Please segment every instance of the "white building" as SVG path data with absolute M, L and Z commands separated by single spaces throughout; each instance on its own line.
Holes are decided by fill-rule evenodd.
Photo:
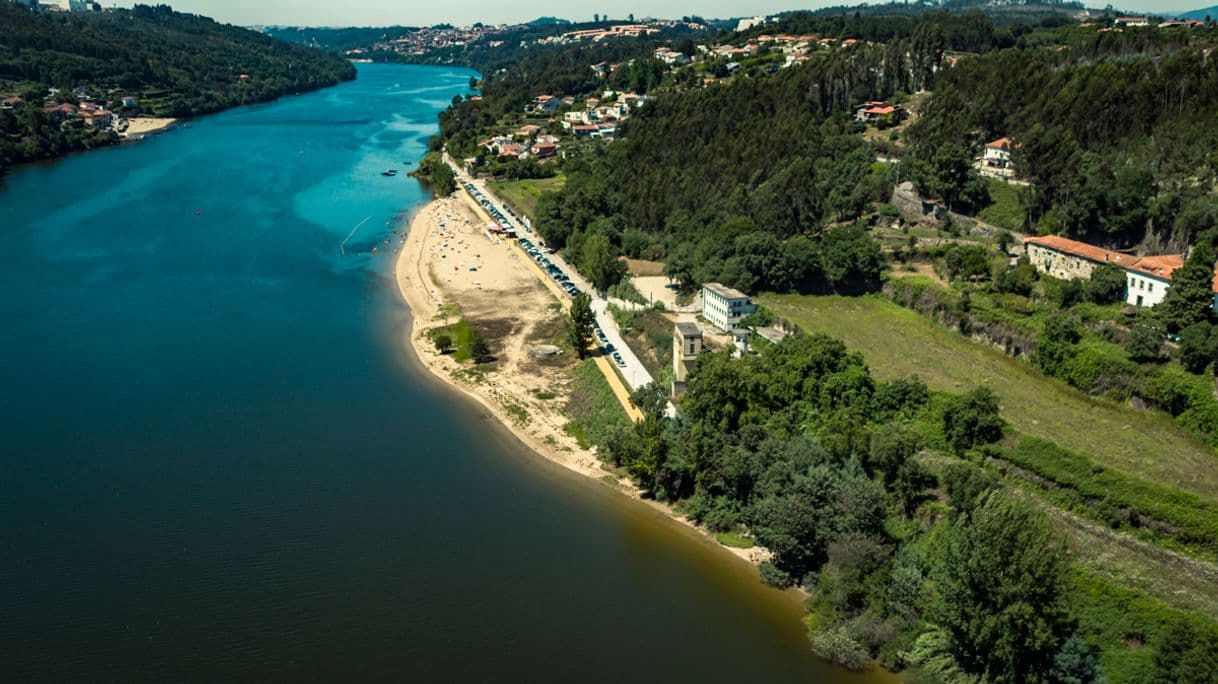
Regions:
M 983 154 L 978 164 L 978 170 L 983 175 L 998 178 L 1010 178 L 1014 176 L 1014 167 L 1011 157 L 1011 151 L 1014 145 L 1010 138 L 1004 137 L 986 144 Z
M 717 283 L 704 284 L 702 292 L 703 304 L 703 316 L 713 325 L 722 330 L 729 332 L 736 328 L 742 319 L 755 311 L 756 307 L 744 293 Z
M 757 17 L 739 19 L 735 30 L 738 32 L 747 30 L 756 26 L 761 26 L 767 24 L 767 18 L 763 16 L 755 16 Z
M 673 387 L 673 395 L 685 390 L 689 371 L 692 365 L 702 350 L 703 340 L 701 331 L 695 323 L 677 322 L 673 337 L 673 367 L 674 372 Z
M 1026 253 L 1031 263 L 1040 271 L 1055 278 L 1066 280 L 1077 278 L 1089 279 L 1096 268 L 1105 264 L 1113 264 L 1125 271 L 1127 288 L 1125 298 L 1128 304 L 1140 307 L 1153 307 L 1162 302 L 1171 285 L 1173 272 L 1184 265 L 1184 255 L 1175 254 L 1140 257 L 1107 250 L 1096 246 L 1056 236 L 1028 238 L 1024 243 Z M 1214 290 L 1218 293 L 1218 275 L 1214 281 Z M 1214 304 L 1218 308 L 1218 296 Z

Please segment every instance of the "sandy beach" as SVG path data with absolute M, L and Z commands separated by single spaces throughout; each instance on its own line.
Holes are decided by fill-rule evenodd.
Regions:
M 594 452 L 582 448 L 563 428 L 569 420 L 563 408 L 571 389 L 570 364 L 535 359 L 528 351 L 561 333 L 565 306 L 538 278 L 518 248 L 481 230 L 487 221 L 474 210 L 472 202 L 460 195 L 431 201 L 412 220 L 396 261 L 396 281 L 413 318 L 409 342 L 417 359 L 434 375 L 475 400 L 537 454 L 570 470 L 600 482 L 625 495 L 644 502 L 684 525 L 700 530 L 708 540 L 737 557 L 757 565 L 769 555 L 763 548 L 739 549 L 719 545 L 712 537 L 666 505 L 642 498 L 640 490 L 602 466 Z M 445 308 L 452 304 L 458 305 L 464 316 L 495 332 L 499 342 L 491 349 L 498 360 L 492 372 L 471 374 L 469 366 L 437 352 L 427 336 L 427 330 L 445 324 Z
M 159 132 L 167 129 L 174 125 L 178 120 L 174 118 L 164 118 L 137 117 L 128 119 L 128 130 L 122 135 L 129 139 L 138 139 L 150 134 Z

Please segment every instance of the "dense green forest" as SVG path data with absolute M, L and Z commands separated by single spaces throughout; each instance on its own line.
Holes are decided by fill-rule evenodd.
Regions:
M 1091 281 L 1052 282 L 991 246 L 948 245 L 937 256 L 956 289 L 949 295 L 893 277 L 890 296 L 970 332 L 972 325 L 1032 340 L 1031 363 L 1091 394 L 1165 407 L 1184 427 L 1210 441 L 1215 405 L 1209 382 L 1218 348 L 1208 300 L 1212 272 L 1214 92 L 1209 30 L 1100 31 L 1068 24 L 1057 11 L 1031 21 L 997 21 L 979 12 L 947 13 L 923 3 L 915 12 L 802 13 L 719 40 L 738 45 L 763 33 L 855 38 L 861 44 L 812 52 L 798 67 L 756 71 L 702 88 L 666 75 L 651 92 L 657 97 L 620 126 L 616 143 L 580 148 L 560 161 L 566 184 L 539 200 L 535 227 L 600 287 L 621 276 L 612 255 L 657 259 L 686 288 L 715 280 L 749 291 L 838 291 L 877 286 L 887 261 L 872 233 L 894 210 L 884 205 L 898 176 L 965 213 L 987 206 L 990 190 L 972 167 L 983 143 L 1008 134 L 1022 143 L 1015 156 L 1034 184 L 1018 191 L 1032 227 L 1092 236 L 1096 231 L 1130 244 L 1147 237 L 1197 247 L 1161 317 L 1120 320 L 1124 277 L 1102 268 Z M 635 392 L 646 420 L 604 434 L 599 452 L 649 492 L 720 535 L 751 537 L 775 554 L 761 574 L 770 583 L 807 589 L 811 644 L 820 655 L 853 668 L 879 662 L 920 682 L 1189 682 L 1218 680 L 1218 626 L 1200 615 L 1175 609 L 1075 562 L 1040 510 L 1046 505 L 1000 474 L 994 463 L 1015 464 L 1095 522 L 1165 547 L 1209 557 L 1214 547 L 1212 505 L 1167 487 L 1099 468 L 1084 457 L 1019 434 L 999 418 L 997 397 L 982 388 L 956 395 L 935 393 L 915 377 L 881 383 L 858 355 L 830 338 L 798 334 L 738 360 L 724 351 L 700 355 L 675 421 L 660 417 L 661 390 Z M 444 116 L 439 144 L 461 152 L 540 93 L 582 96 L 602 85 L 582 69 L 600 58 L 540 51 L 486 78 L 482 101 L 457 101 Z M 875 99 L 918 102 L 918 120 L 909 128 L 878 136 L 853 120 L 854 106 Z M 1165 363 L 1163 330 L 1180 331 L 1182 367 Z M 1016 305 L 1026 309 L 1030 331 L 1010 326 Z
M 114 141 L 114 133 L 55 124 L 42 111 L 48 87 L 62 89 L 58 101 L 73 102 L 72 89 L 82 85 L 110 100 L 125 96 L 136 97 L 147 114 L 178 117 L 202 114 L 328 86 L 355 77 L 353 66 L 336 56 L 280 41 L 243 28 L 221 24 L 204 17 L 174 12 L 167 6 L 137 6 L 133 9 L 96 12 L 35 12 L 8 2 L 0 2 L 0 93 L 22 96 L 25 101 L 13 110 L 0 110 L 0 170 L 11 164 L 54 156 Z
M 965 59 L 943 73 L 922 118 L 908 132 L 913 147 L 908 171 L 926 193 L 949 199 L 965 210 L 979 206 L 985 199 L 967 191 L 970 161 L 984 143 L 1005 136 L 1017 141 L 1013 156 L 1018 174 L 1032 182 L 1027 220 L 1029 230 L 1065 234 L 1116 247 L 1130 247 L 1149 239 L 1155 246 L 1182 249 L 1218 220 L 1218 203 L 1212 193 L 1218 167 L 1213 151 L 1218 140 L 1218 67 L 1208 53 L 1218 41 L 1213 30 L 1129 29 L 1121 33 L 1072 28 L 1046 35 L 1028 34 L 1015 47 Z
M 987 453 L 1002 453 L 1017 436 L 998 416 L 998 400 L 985 388 L 958 395 L 933 394 L 917 377 L 878 382 L 859 356 L 831 338 L 798 334 L 740 360 L 723 351 L 700 355 L 676 421 L 662 419 L 662 404 L 638 393 L 637 404 L 649 411 L 644 421 L 606 433 L 601 453 L 651 493 L 718 533 L 751 535 L 775 554 L 761 569 L 763 580 L 781 586 L 800 584 L 809 591 L 811 645 L 821 656 L 852 668 L 865 668 L 875 660 L 920 682 L 1203 682 L 1218 676 L 1218 630 L 1213 623 L 1167 607 L 1139 593 L 1107 586 L 1075 565 L 1049 522 L 984 466 Z M 1029 462 L 1056 448 L 1052 445 L 1024 440 L 1008 458 Z

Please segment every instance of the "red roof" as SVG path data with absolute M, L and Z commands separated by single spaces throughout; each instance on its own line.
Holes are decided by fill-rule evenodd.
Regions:
M 865 110 L 865 114 L 882 115 L 886 115 L 894 113 L 896 110 L 896 106 L 884 106 L 882 107 L 872 107 Z
M 1139 257 L 1109 250 L 1085 243 L 1057 236 L 1029 237 L 1024 243 L 1036 244 L 1066 254 L 1086 259 L 1100 264 L 1113 263 L 1126 270 L 1136 272 L 1166 280 L 1170 280 L 1173 272 L 1184 264 L 1184 256 L 1177 254 Z
M 989 143 L 985 146 L 988 148 L 995 149 L 1009 149 L 1012 145 L 1012 140 L 1008 137 L 1003 137 L 999 139 Z

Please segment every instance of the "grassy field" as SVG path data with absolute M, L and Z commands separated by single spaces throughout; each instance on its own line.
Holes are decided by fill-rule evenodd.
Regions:
M 572 419 L 565 427 L 566 431 L 575 438 L 582 448 L 588 448 L 599 443 L 608 428 L 614 425 L 629 425 L 629 418 L 610 386 L 593 359 L 589 358 L 579 362 L 574 368 L 571 397 L 565 408 Z
M 531 220 L 535 220 L 537 203 L 543 192 L 560 190 L 566 183 L 565 175 L 560 174 L 552 178 L 544 179 L 509 181 L 492 181 L 488 184 L 492 190 L 519 214 L 526 216 Z
M 1021 187 L 994 179 L 987 179 L 992 203 L 980 212 L 977 217 L 981 220 L 992 225 L 1009 230 L 1023 232 L 1027 211 L 1025 206 L 1019 195 Z
M 851 298 L 831 296 L 767 295 L 759 298 L 760 303 L 801 326 L 805 331 L 824 333 L 841 339 L 852 348 L 861 352 L 877 376 L 883 380 L 917 374 L 933 389 L 957 392 L 979 385 L 987 386 L 1000 397 L 1003 417 L 1022 433 L 1049 440 L 1107 466 L 1158 484 L 1174 486 L 1218 502 L 1218 454 L 1178 426 L 1167 414 L 1096 401 L 1062 382 L 1048 378 L 1026 364 L 989 347 L 971 341 L 952 331 L 878 296 Z

